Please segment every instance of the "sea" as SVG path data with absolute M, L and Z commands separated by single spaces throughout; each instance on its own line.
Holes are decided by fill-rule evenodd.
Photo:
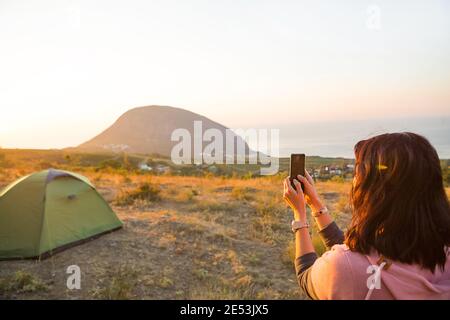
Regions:
M 279 129 L 279 153 L 281 157 L 286 157 L 293 153 L 304 153 L 310 156 L 337 157 L 354 158 L 353 147 L 359 141 L 382 133 L 403 132 L 407 131 L 420 134 L 426 137 L 436 149 L 441 159 L 450 159 L 450 116 L 444 117 L 417 117 L 386 119 L 379 119 L 336 121 L 311 122 L 283 125 L 272 124 L 263 127 L 269 129 Z

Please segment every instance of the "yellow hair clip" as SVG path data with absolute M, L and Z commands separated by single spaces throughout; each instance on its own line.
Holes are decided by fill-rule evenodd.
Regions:
M 378 170 L 386 170 L 388 167 L 387 166 L 382 164 L 378 164 L 377 167 Z

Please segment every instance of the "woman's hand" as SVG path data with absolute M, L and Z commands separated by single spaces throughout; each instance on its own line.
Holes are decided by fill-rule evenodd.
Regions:
M 288 176 L 284 181 L 284 192 L 283 196 L 286 203 L 293 209 L 294 213 L 295 220 L 306 220 L 306 214 L 305 199 L 300 183 L 297 179 L 294 179 L 295 189 L 292 186 Z
M 306 177 L 304 177 L 300 175 L 297 177 L 299 181 L 303 183 L 306 203 L 310 206 L 313 211 L 317 211 L 323 208 L 320 198 L 315 188 L 313 179 L 312 178 L 306 170 L 305 173 Z

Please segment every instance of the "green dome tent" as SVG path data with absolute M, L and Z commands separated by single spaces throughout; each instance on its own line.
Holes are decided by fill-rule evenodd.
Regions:
M 8 186 L 0 192 L 0 259 L 44 258 L 56 252 L 121 227 L 122 223 L 87 178 L 71 172 L 51 169 L 29 175 L 18 180 Z

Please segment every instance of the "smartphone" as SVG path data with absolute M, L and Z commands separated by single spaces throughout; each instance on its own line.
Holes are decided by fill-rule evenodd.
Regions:
M 305 154 L 291 154 L 290 161 L 290 182 L 294 189 L 296 188 L 294 183 L 293 180 L 296 179 L 298 180 L 297 176 L 300 175 L 305 176 Z M 301 183 L 302 190 L 304 190 L 303 183 Z

